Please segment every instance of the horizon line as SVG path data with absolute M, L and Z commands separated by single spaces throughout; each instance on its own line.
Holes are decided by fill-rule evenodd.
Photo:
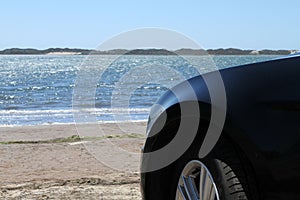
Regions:
M 121 50 L 129 50 L 127 51 L 134 50 L 151 50 L 149 49 L 162 50 L 175 51 L 184 49 L 189 50 L 219 50 L 221 49 L 226 50 L 233 49 L 247 51 L 251 51 L 249 50 L 256 51 L 260 51 L 267 50 L 278 51 L 282 50 L 289 51 L 300 51 L 300 48 L 298 49 L 276 48 L 278 49 L 269 48 L 265 48 L 255 49 L 247 48 L 231 47 L 227 47 L 207 48 L 185 48 L 185 47 L 177 49 L 155 48 L 157 47 L 141 48 L 137 48 L 129 49 L 123 48 L 107 49 L 103 50 L 95 48 L 74 47 L 49 47 L 45 48 L 27 47 L 8 47 L 6 48 L 0 49 L 0 51 L 8 50 L 13 49 L 18 49 L 23 50 L 30 49 L 42 51 L 44 50 L 55 49 L 62 49 L 81 50 L 101 51 Z

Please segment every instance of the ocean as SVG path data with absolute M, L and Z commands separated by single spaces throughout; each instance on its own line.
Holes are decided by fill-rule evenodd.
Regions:
M 247 56 L 215 56 L 211 57 L 199 56 L 187 56 L 183 58 L 178 56 L 144 56 L 130 55 L 117 57 L 105 55 L 97 56 L 65 55 L 1 55 L 0 60 L 0 126 L 16 126 L 46 124 L 62 124 L 78 122 L 82 123 L 95 121 L 100 122 L 127 121 L 146 121 L 152 105 L 167 89 L 188 78 L 214 70 L 246 64 L 269 60 L 279 56 L 272 56 L 255 55 Z

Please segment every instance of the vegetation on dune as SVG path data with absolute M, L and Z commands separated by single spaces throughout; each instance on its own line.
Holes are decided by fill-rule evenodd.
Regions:
M 124 55 L 122 54 L 129 55 L 208 55 L 206 54 L 213 55 L 287 55 L 300 52 L 296 50 L 262 50 L 258 51 L 254 50 L 245 50 L 234 48 L 230 48 L 222 49 L 224 48 L 216 49 L 210 49 L 206 50 L 200 49 L 190 49 L 186 48 L 180 49 L 174 51 L 163 49 L 136 49 L 132 50 L 120 49 L 116 49 L 104 51 L 94 50 L 89 49 L 67 48 L 51 48 L 43 50 L 34 49 L 30 48 L 23 49 L 17 48 L 10 48 L 12 49 L 7 49 L 0 51 L 0 55 L 43 55 L 57 53 L 57 54 L 61 53 L 65 53 L 83 55 Z

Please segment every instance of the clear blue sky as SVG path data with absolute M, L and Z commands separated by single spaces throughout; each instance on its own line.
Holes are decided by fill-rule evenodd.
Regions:
M 144 27 L 158 27 L 174 30 L 193 38 L 205 48 L 233 47 L 245 49 L 300 49 L 300 19 L 299 14 L 300 0 L 253 0 L 249 1 L 239 0 L 227 0 L 163 1 L 154 0 L 150 1 L 134 0 L 114 0 L 108 1 L 92 0 L 4 0 L 0 4 L 0 49 L 15 47 L 29 47 L 42 49 L 52 47 L 60 47 L 95 48 L 103 41 L 121 32 Z

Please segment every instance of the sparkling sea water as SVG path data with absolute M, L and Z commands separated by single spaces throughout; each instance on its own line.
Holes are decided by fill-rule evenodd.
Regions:
M 187 60 L 173 56 L 138 56 L 130 55 L 118 57 L 109 56 L 51 55 L 16 56 L 12 55 L 0 56 L 0 126 L 12 126 L 63 123 L 74 123 L 74 114 L 83 112 L 87 115 L 94 116 L 97 121 L 108 122 L 116 120 L 127 120 L 142 121 L 147 120 L 151 106 L 167 89 L 184 80 L 213 70 L 273 59 L 279 56 L 216 56 L 204 59 L 200 56 L 186 56 Z M 193 63 L 199 64 L 197 71 L 194 67 Z M 116 117 L 125 113 L 127 117 Z M 83 118 L 80 122 L 90 122 Z

